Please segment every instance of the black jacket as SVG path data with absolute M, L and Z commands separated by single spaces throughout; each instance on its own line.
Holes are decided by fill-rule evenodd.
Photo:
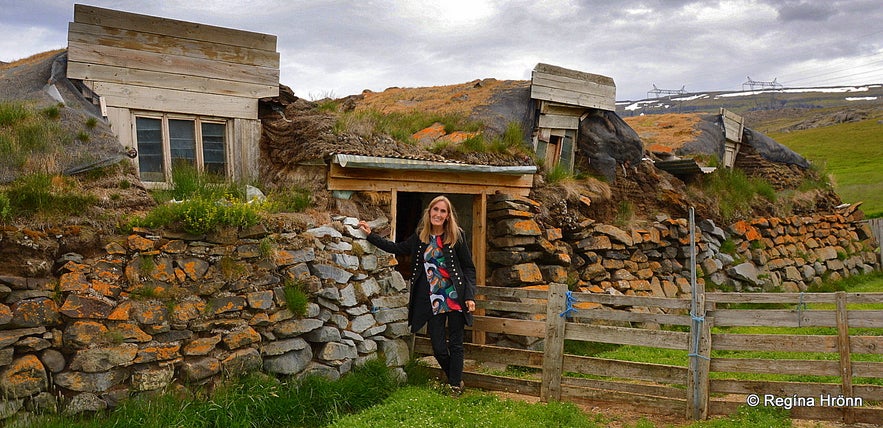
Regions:
M 423 255 L 428 245 L 420 240 L 416 233 L 411 235 L 407 240 L 397 243 L 388 240 L 372 232 L 367 238 L 368 241 L 382 250 L 397 255 L 411 255 L 411 268 L 410 291 L 408 317 L 408 324 L 413 332 L 418 331 L 426 320 L 422 316 L 418 317 L 418 304 L 426 303 L 425 307 L 429 307 L 428 283 L 423 263 Z M 453 246 L 443 245 L 443 251 L 446 259 L 452 261 L 448 267 L 451 275 L 451 280 L 457 291 L 457 300 L 464 309 L 463 313 L 466 320 L 466 324 L 471 326 L 473 321 L 472 314 L 465 310 L 467 300 L 475 300 L 476 286 L 476 272 L 469 245 L 462 239 Z M 419 291 L 424 285 L 426 290 L 425 296 Z M 417 301 L 418 297 L 427 301 Z

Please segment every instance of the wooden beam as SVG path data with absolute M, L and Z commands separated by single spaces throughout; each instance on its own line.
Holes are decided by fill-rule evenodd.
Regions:
M 562 315 L 566 309 L 566 285 L 554 283 L 549 285 L 549 292 L 546 316 L 546 328 L 542 377 L 541 399 L 546 402 L 551 401 L 561 401 L 561 383 L 563 363 L 566 320 Z
M 222 44 L 215 41 L 202 41 L 131 30 L 105 27 L 81 23 L 73 22 L 69 24 L 68 41 L 86 44 L 90 44 L 173 55 L 246 65 L 279 68 L 280 53 L 270 50 L 262 50 L 227 44 Z
M 853 397 L 853 377 L 851 361 L 850 344 L 849 325 L 847 320 L 846 295 L 842 290 L 836 293 L 836 321 L 838 333 L 838 345 L 840 369 L 840 373 L 842 393 L 844 397 Z M 854 413 L 848 408 L 844 410 L 845 423 L 853 423 L 855 418 Z
M 172 55 L 74 42 L 69 42 L 68 47 L 69 61 L 105 65 L 122 68 L 134 68 L 142 70 L 162 72 L 174 75 L 178 74 L 245 82 L 271 86 L 278 86 L 279 78 L 279 69 L 272 67 L 260 67 Z M 67 77 L 79 79 L 80 77 L 73 75 Z
M 106 99 L 108 107 L 119 107 L 131 109 L 178 113 L 225 118 L 257 119 L 258 109 L 258 100 L 254 98 L 247 98 L 179 91 L 166 89 L 124 85 L 105 82 L 94 82 L 94 91 Z
M 69 61 L 67 70 L 69 78 L 91 81 L 99 81 L 131 85 L 153 87 L 201 93 L 257 98 L 278 96 L 279 85 L 266 85 L 198 76 L 178 74 L 170 74 L 166 72 L 142 70 L 137 69 Z
M 118 11 L 79 4 L 75 4 L 74 9 L 74 22 L 109 27 L 133 30 L 141 32 L 159 34 L 181 38 L 211 42 L 271 51 L 276 51 L 277 36 L 272 35 L 196 23 L 146 15 Z

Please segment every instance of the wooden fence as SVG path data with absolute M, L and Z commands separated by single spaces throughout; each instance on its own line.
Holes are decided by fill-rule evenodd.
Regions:
M 468 386 L 537 396 L 544 400 L 564 400 L 576 402 L 626 402 L 652 411 L 681 414 L 694 419 L 733 413 L 742 404 L 788 408 L 794 418 L 873 423 L 883 420 L 883 339 L 883 310 L 865 309 L 871 304 L 883 303 L 883 293 L 701 293 L 695 301 L 678 299 L 569 292 L 563 284 L 552 284 L 547 290 L 492 287 L 479 287 L 478 313 L 472 331 L 544 339 L 542 351 L 467 343 L 465 357 L 483 365 L 520 366 L 541 372 L 533 378 L 515 378 L 470 371 L 463 374 Z M 614 360 L 564 353 L 566 340 L 683 350 L 683 366 Z M 781 334 L 741 334 L 727 328 L 748 326 L 789 328 Z M 749 352 L 799 352 L 802 359 L 759 358 Z M 417 337 L 414 351 L 430 356 L 431 348 L 427 338 Z M 748 373 L 752 377 L 783 380 L 736 380 L 732 373 Z

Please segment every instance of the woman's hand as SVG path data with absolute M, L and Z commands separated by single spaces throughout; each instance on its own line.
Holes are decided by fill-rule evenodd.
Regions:
M 365 233 L 369 235 L 371 234 L 372 230 L 371 228 L 366 221 L 362 220 L 358 222 L 358 225 L 359 229 L 363 231 Z
M 467 300 L 465 301 L 467 312 L 474 312 L 476 308 L 476 304 L 474 300 Z

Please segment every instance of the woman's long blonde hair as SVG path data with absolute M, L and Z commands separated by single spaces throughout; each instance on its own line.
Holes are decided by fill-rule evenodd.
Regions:
M 441 195 L 434 198 L 426 207 L 417 228 L 419 237 L 422 242 L 426 243 L 430 243 L 431 230 L 430 211 L 433 206 L 440 202 L 445 202 L 448 208 L 448 217 L 443 225 L 444 231 L 444 245 L 454 245 L 459 241 L 463 233 L 457 222 L 453 206 L 450 201 L 446 196 Z

